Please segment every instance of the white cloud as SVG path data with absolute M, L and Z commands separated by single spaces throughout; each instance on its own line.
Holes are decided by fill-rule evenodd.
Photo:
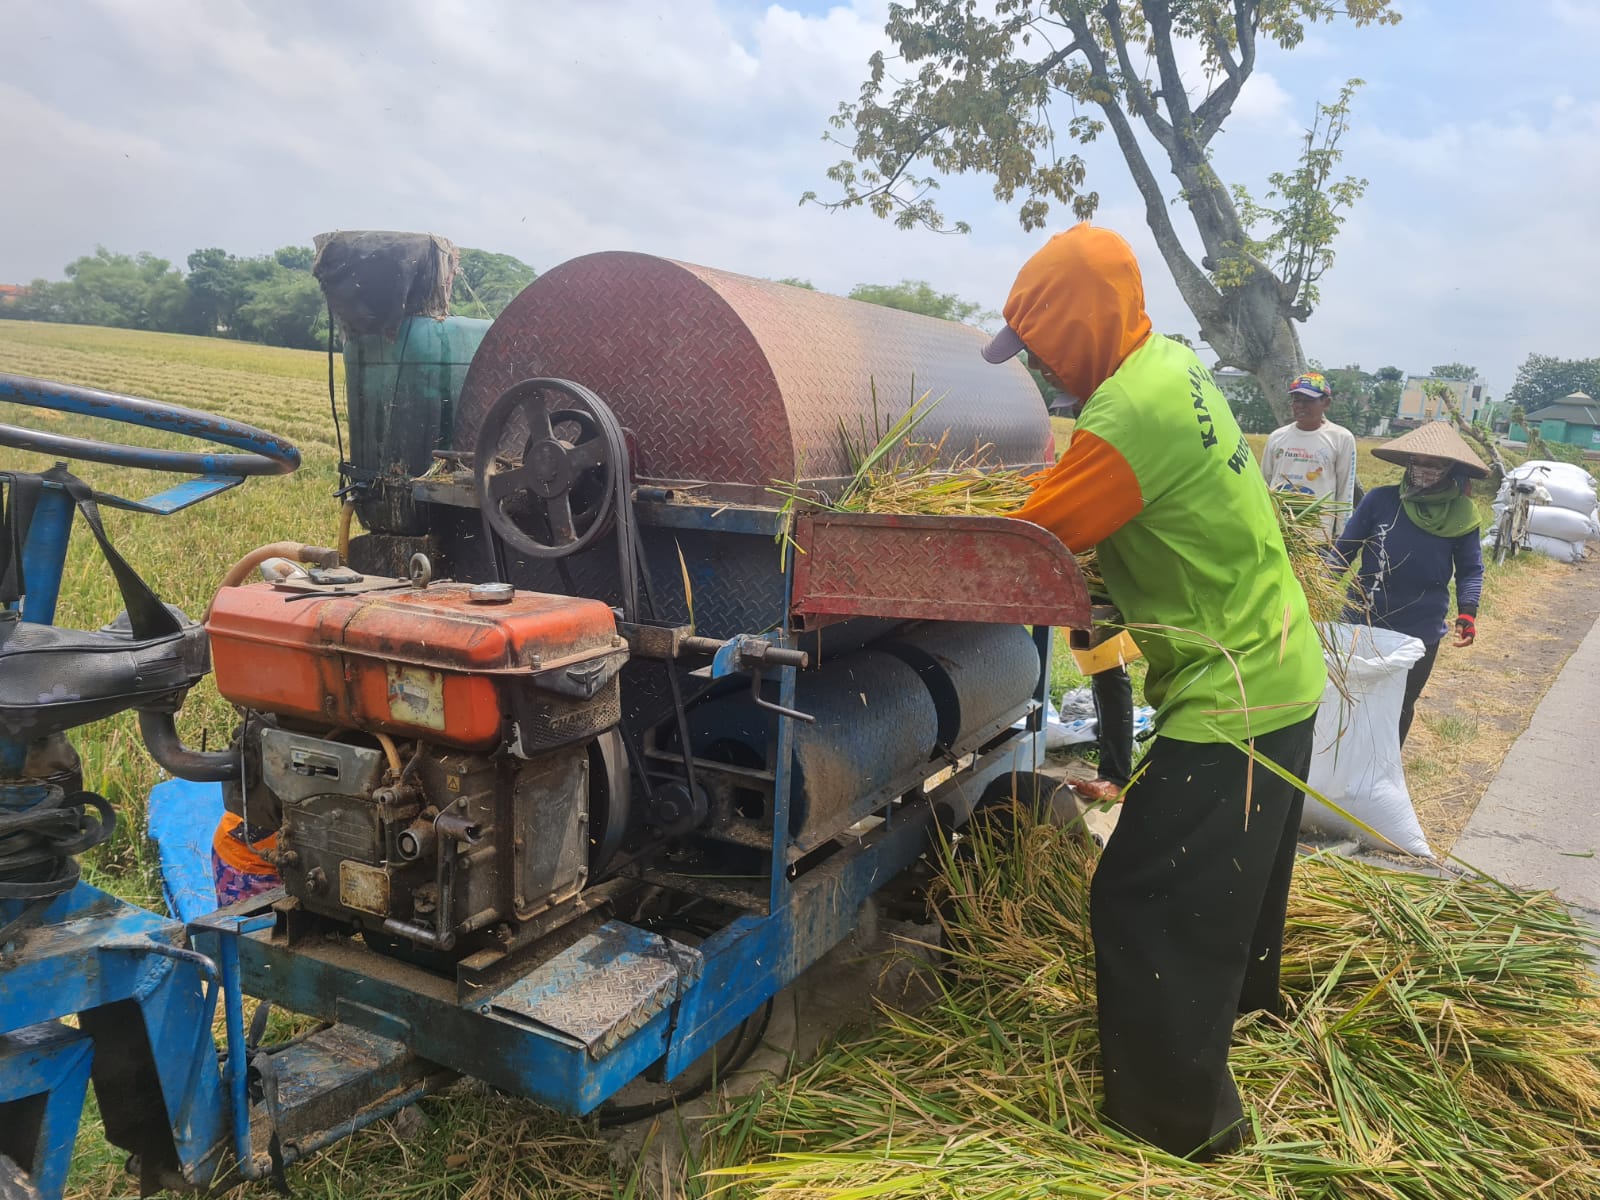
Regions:
M 823 8 L 748 0 L 549 0 L 536 6 L 509 0 L 280 0 L 82 0 L 44 5 L 2 0 L 9 58 L 0 93 L 0 158 L 8 167 L 5 222 L 0 222 L 0 282 L 51 274 L 98 243 L 175 258 L 207 244 L 253 254 L 336 227 L 419 228 L 522 257 L 542 269 L 594 249 L 635 248 L 759 275 L 803 275 L 830 289 L 911 276 L 998 309 L 1017 267 L 1044 235 L 1023 233 L 982 177 L 945 180 L 946 212 L 974 222 L 970 238 L 899 232 L 863 212 L 831 213 L 796 202 L 843 152 L 820 141 L 829 116 L 859 89 L 868 55 L 882 43 L 887 0 L 856 0 Z M 1589 280 L 1600 277 L 1590 218 L 1600 181 L 1600 105 L 1581 33 L 1600 11 L 1578 0 L 1547 0 L 1550 19 L 1484 84 L 1481 72 L 1448 67 L 1456 35 L 1493 39 L 1493 28 L 1410 5 L 1400 32 L 1349 34 L 1324 25 L 1294 52 L 1265 51 L 1216 147 L 1223 177 L 1254 185 L 1291 162 L 1314 100 L 1342 81 L 1328 66 L 1370 77 L 1344 165 L 1373 183 L 1338 244 L 1339 258 L 1305 342 L 1325 362 L 1389 360 L 1413 370 L 1453 357 L 1479 361 L 1500 388 L 1527 350 L 1595 354 Z M 1158 328 L 1193 329 L 1148 233 L 1124 165 L 1109 137 L 1083 150 L 1104 222 L 1125 232 L 1140 253 Z M 1180 70 L 1197 93 L 1205 83 L 1197 47 L 1181 47 Z M 1498 99 L 1516 84 L 1517 108 Z M 1159 154 L 1151 163 L 1172 191 Z

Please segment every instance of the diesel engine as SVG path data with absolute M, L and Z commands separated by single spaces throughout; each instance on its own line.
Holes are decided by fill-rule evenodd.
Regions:
M 517 590 L 506 584 L 412 583 L 335 568 L 292 572 L 289 577 L 220 591 L 207 622 L 219 692 L 245 712 L 242 779 L 227 788 L 228 803 L 250 829 L 278 829 L 277 860 L 284 887 L 301 911 L 362 932 L 370 945 L 458 957 L 491 939 L 503 950 L 519 942 L 546 915 L 583 890 L 598 856 L 614 849 L 621 819 L 609 801 L 626 793 L 615 729 L 620 713 L 618 673 L 627 656 L 610 608 L 598 601 Z

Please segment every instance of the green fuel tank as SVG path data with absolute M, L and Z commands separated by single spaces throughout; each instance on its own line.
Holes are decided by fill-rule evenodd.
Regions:
M 492 322 L 488 320 L 459 317 L 403 317 L 392 339 L 376 332 L 346 336 L 344 350 L 350 429 L 349 456 L 356 482 L 367 485 L 355 496 L 361 522 L 371 533 L 418 534 L 424 530 L 413 504 L 409 480 L 430 470 L 435 450 L 451 448 L 455 409 L 470 362 Z

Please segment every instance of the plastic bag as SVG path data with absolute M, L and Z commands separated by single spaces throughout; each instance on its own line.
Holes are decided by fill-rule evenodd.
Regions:
M 1348 701 L 1330 683 L 1326 686 L 1317 715 L 1308 785 L 1380 834 L 1377 839 L 1307 795 L 1301 827 L 1339 836 L 1352 837 L 1369 846 L 1431 857 L 1432 853 L 1416 817 L 1404 776 L 1398 728 L 1407 674 L 1424 653 L 1424 644 L 1412 636 L 1366 626 L 1326 625 L 1327 639 L 1343 668 Z

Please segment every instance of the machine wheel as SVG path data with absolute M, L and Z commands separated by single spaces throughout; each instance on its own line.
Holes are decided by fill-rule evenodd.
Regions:
M 532 558 L 560 558 L 586 549 L 605 533 L 613 510 L 619 461 L 626 455 L 614 417 L 595 393 L 570 381 L 540 378 L 522 381 L 503 394 L 487 412 L 474 449 L 474 478 L 481 509 L 493 530 L 515 551 Z M 553 392 L 582 406 L 553 408 L 547 394 Z

